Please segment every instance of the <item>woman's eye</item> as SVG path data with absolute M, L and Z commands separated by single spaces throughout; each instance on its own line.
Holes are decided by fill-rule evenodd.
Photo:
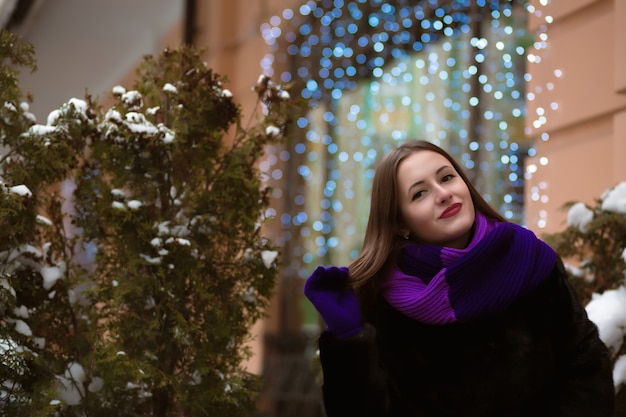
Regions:
M 419 198 L 423 195 L 425 191 L 419 191 L 412 195 L 412 200 L 415 200 Z
M 448 174 L 446 175 L 442 178 L 442 182 L 446 182 L 449 181 L 454 178 L 454 175 L 452 174 Z

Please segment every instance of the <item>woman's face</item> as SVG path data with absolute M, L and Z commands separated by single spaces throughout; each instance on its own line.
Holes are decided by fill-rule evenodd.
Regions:
M 398 202 L 402 222 L 400 230 L 403 235 L 409 232 L 411 237 L 419 242 L 423 243 L 462 249 L 467 246 L 475 217 L 475 211 L 468 187 L 449 161 L 444 156 L 432 151 L 422 150 L 413 153 L 404 159 L 397 168 Z

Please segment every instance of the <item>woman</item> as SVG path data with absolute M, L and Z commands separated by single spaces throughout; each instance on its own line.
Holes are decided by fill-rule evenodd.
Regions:
M 397 417 L 611 417 L 614 393 L 610 355 L 569 283 L 564 266 L 553 250 L 528 230 L 506 221 L 480 196 L 453 158 L 440 148 L 426 141 L 409 141 L 385 156 L 374 176 L 369 219 L 361 252 L 349 267 L 318 267 L 305 284 L 305 293 L 328 325 L 319 342 L 324 381 L 324 403 L 328 417 L 358 416 Z

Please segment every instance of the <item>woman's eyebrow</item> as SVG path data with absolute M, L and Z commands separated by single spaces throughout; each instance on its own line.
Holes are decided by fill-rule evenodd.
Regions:
M 410 193 L 412 189 L 424 183 L 424 180 L 419 180 L 411 185 L 408 189 L 409 194 Z M 435 175 L 438 175 L 444 170 L 452 167 L 449 165 L 444 165 L 442 166 L 436 170 Z

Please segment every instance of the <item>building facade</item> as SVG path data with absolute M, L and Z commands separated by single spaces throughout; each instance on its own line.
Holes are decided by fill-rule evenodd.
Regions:
M 626 60 L 626 0 L 533 0 L 526 2 L 444 1 L 294 0 L 189 0 L 146 5 L 135 14 L 145 19 L 126 36 L 125 54 L 110 54 L 104 71 L 86 70 L 100 78 L 88 82 L 93 93 L 105 95 L 114 84 L 128 84 L 141 55 L 186 42 L 204 50 L 208 66 L 227 78 L 227 85 L 247 115 L 253 114 L 257 99 L 251 89 L 260 74 L 270 75 L 274 81 L 292 85 L 294 93 L 305 95 L 313 104 L 309 119 L 300 121 L 300 137 L 269 151 L 265 169 L 276 173 L 274 204 L 278 220 L 268 231 L 284 247 L 281 276 L 269 318 L 256 326 L 257 342 L 249 370 L 264 375 L 267 385 L 259 406 L 259 416 L 321 416 L 315 369 L 314 341 L 320 321 L 302 298 L 303 279 L 316 263 L 346 263 L 357 249 L 367 212 L 368 184 L 376 159 L 393 143 L 414 136 L 436 140 L 454 150 L 496 207 L 540 234 L 563 230 L 567 214 L 561 207 L 571 200 L 591 204 L 606 189 L 626 179 Z M 57 13 L 73 1 L 38 1 L 18 20 L 17 9 L 5 7 L 8 23 L 14 10 L 14 26 L 37 45 L 37 56 L 54 64 L 59 55 L 45 56 L 62 40 L 54 29 L 63 19 L 88 25 L 122 23 L 113 12 L 107 21 L 86 6 L 74 5 L 75 17 Z M 51 84 L 49 73 L 61 74 L 59 67 L 39 66 L 43 81 L 25 77 L 24 82 L 45 104 L 38 117 L 70 97 L 59 97 L 52 85 L 81 94 L 88 81 L 70 74 Z M 94 32 L 98 39 L 87 40 L 86 46 L 118 42 Z M 482 27 L 464 16 L 481 16 Z M 438 61 L 447 62 L 448 70 L 434 69 Z M 465 135 L 449 139 L 461 130 Z M 477 72 L 463 75 L 469 67 Z M 459 41 L 447 45 L 446 38 Z M 476 98 L 477 104 L 463 107 Z
M 526 223 L 536 231 L 556 232 L 563 229 L 567 214 L 561 209 L 568 201 L 581 201 L 590 205 L 607 189 L 626 179 L 626 166 L 623 162 L 626 152 L 626 47 L 623 43 L 626 29 L 622 23 L 626 15 L 626 2 L 619 0 L 596 0 L 554 1 L 532 1 L 534 9 L 529 22 L 531 30 L 543 31 L 545 39 L 537 39 L 536 49 L 528 52 L 536 55 L 527 68 L 531 78 L 528 84 L 527 115 L 526 132 L 535 145 L 538 154 L 528 162 L 529 173 L 526 185 Z

